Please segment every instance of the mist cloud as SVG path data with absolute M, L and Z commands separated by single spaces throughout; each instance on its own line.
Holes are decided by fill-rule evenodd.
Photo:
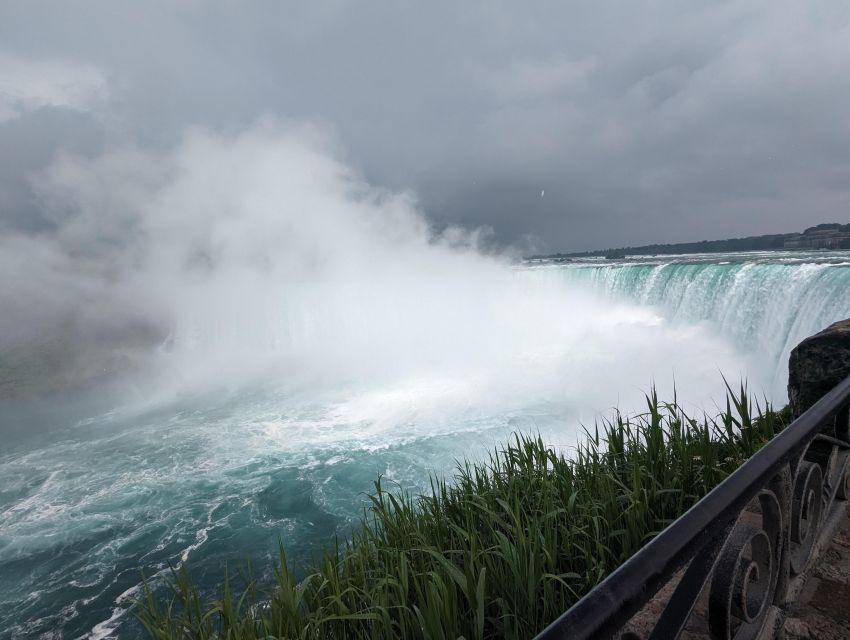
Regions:
M 477 253 L 478 234 L 451 227 L 435 233 L 421 214 L 411 193 L 374 188 L 336 157 L 339 153 L 334 137 L 322 127 L 265 119 L 244 131 L 227 135 L 198 127 L 187 130 L 173 148 L 157 151 L 122 145 L 94 155 L 60 154 L 52 164 L 31 177 L 32 188 L 48 226 L 36 233 L 8 233 L 0 238 L 0 267 L 7 276 L 0 283 L 1 328 L 0 355 L 16 347 L 31 351 L 47 340 L 46 348 L 62 351 L 67 343 L 94 359 L 141 340 L 145 352 L 167 340 L 189 350 L 228 348 L 227 330 L 239 345 L 253 345 L 252 357 L 275 348 L 273 333 L 292 324 L 268 314 L 284 305 L 294 289 L 350 282 L 355 287 L 409 286 L 401 281 L 419 272 L 427 279 L 451 278 L 456 271 L 494 270 L 496 262 Z M 221 330 L 233 312 L 253 320 Z M 197 323 L 211 328 L 198 345 Z M 73 365 L 73 358 L 62 356 L 64 368 Z
M 30 371 L 80 383 L 95 375 L 131 374 L 151 398 L 209 386 L 230 388 L 257 382 L 337 389 L 359 384 L 384 389 L 395 401 L 381 396 L 365 402 L 392 423 L 398 410 L 462 412 L 466 407 L 511 409 L 534 398 L 593 407 L 611 382 L 611 370 L 623 371 L 623 386 L 633 385 L 635 373 L 626 362 L 641 362 L 647 379 L 676 371 L 679 385 L 704 400 L 718 369 L 743 372 L 748 362 L 704 327 L 671 327 L 652 311 L 603 302 L 576 290 L 515 272 L 506 256 L 481 251 L 487 231 L 431 225 L 412 192 L 377 188 L 347 164 L 337 138 L 325 126 L 266 118 L 239 132 L 223 132 L 200 126 L 185 130 L 172 148 L 153 149 L 127 143 L 95 154 L 62 153 L 30 182 L 49 225 L 39 232 L 5 234 L 0 242 L 0 269 L 27 276 L 0 281 L 0 358 L 22 386 L 14 365 L 25 353 Z

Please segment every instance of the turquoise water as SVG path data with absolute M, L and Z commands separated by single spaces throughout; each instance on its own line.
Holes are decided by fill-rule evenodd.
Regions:
M 822 252 L 811 253 L 789 252 L 756 252 L 669 257 L 637 258 L 625 261 L 584 260 L 566 265 L 539 267 L 542 277 L 582 284 L 613 299 L 626 299 L 659 308 L 665 317 L 676 323 L 710 322 L 742 350 L 754 354 L 775 372 L 769 383 L 770 395 L 778 400 L 784 399 L 787 372 L 785 368 L 791 349 L 804 338 L 824 328 L 827 324 L 850 316 L 850 256 L 845 252 Z
M 260 376 L 232 376 L 230 357 L 194 365 L 208 374 L 203 385 L 181 385 L 187 371 L 175 354 L 164 354 L 157 380 L 129 380 L 37 402 L 3 401 L 0 414 L 0 638 L 135 638 L 142 632 L 127 608 L 139 588 L 141 571 L 157 585 L 169 566 L 186 562 L 202 587 L 212 594 L 228 562 L 233 569 L 250 560 L 259 579 L 267 584 L 280 540 L 296 562 L 308 559 L 337 535 L 343 537 L 363 510 L 366 492 L 379 475 L 413 491 L 427 489 L 429 472 L 448 473 L 459 456 L 479 457 L 514 430 L 539 431 L 557 447 L 575 443 L 578 425 L 615 406 L 639 406 L 640 394 L 654 379 L 663 389 L 675 378 L 680 395 L 707 407 L 723 393 L 719 370 L 733 378 L 745 374 L 753 387 L 783 402 L 787 353 L 797 340 L 850 313 L 850 266 L 847 253 L 739 254 L 520 266 L 487 297 L 423 319 L 385 302 L 371 315 L 360 308 L 379 296 L 329 297 L 302 290 L 299 305 L 269 321 L 283 327 L 273 338 L 285 354 Z M 241 341 L 238 326 L 215 319 L 215 336 L 227 333 L 229 344 Z M 296 347 L 322 364 L 307 372 L 294 354 Z M 205 325 L 189 317 L 192 340 L 204 342 Z M 367 334 L 376 317 L 381 319 L 381 333 Z M 345 318 L 336 312 L 342 302 L 352 306 Z

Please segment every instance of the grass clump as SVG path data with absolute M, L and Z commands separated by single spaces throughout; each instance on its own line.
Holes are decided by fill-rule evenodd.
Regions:
M 235 595 L 226 579 L 219 601 L 203 603 L 185 568 L 175 571 L 170 602 L 160 602 L 148 588 L 136 612 L 153 639 L 362 638 L 525 638 L 533 636 L 751 456 L 787 423 L 787 414 L 752 405 L 743 386 L 738 393 L 729 392 L 725 409 L 717 417 L 690 418 L 677 403 L 660 403 L 654 390 L 647 397 L 647 412 L 629 417 L 618 413 L 596 425 L 574 452 L 566 455 L 546 445 L 539 436 L 515 435 L 508 445 L 493 451 L 485 463 L 461 462 L 452 481 L 433 477 L 431 495 L 415 497 L 390 491 L 378 479 L 366 515 L 347 543 L 333 547 L 297 581 L 282 548 L 275 587 L 261 598 L 253 581 L 244 593 Z

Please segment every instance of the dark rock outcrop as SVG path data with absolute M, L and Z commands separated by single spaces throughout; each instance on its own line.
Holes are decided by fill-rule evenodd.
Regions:
M 795 417 L 800 415 L 819 399 L 850 374 L 850 319 L 834 323 L 822 331 L 804 340 L 794 348 L 790 355 L 788 391 L 790 406 Z

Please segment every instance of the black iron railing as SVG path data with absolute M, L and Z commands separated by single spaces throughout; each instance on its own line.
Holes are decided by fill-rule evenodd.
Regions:
M 776 635 L 784 620 L 784 612 L 801 588 L 803 576 L 831 516 L 850 495 L 847 467 L 850 462 L 850 378 L 846 379 L 775 437 L 718 486 L 663 531 L 536 637 L 540 640 L 569 639 L 574 640 L 616 637 L 667 640 L 681 636 L 748 639 Z

